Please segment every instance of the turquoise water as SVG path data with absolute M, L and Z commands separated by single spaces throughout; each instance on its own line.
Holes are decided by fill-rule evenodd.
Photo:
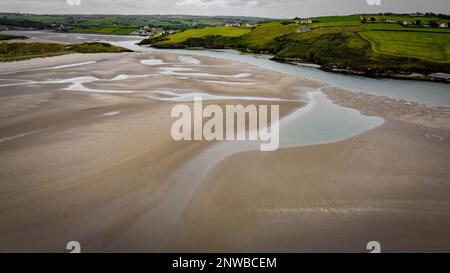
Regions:
M 343 140 L 381 125 L 384 121 L 383 118 L 364 116 L 357 110 L 340 106 L 335 104 L 327 98 L 327 96 L 318 90 L 314 91 L 306 92 L 310 101 L 307 105 L 283 119 L 280 123 L 280 148 L 296 147 L 320 144 Z M 348 83 L 338 87 L 349 89 L 352 80 L 388 84 L 380 80 L 347 76 L 324 72 L 317 69 L 278 63 L 271 61 L 267 57 L 259 56 L 240 55 L 233 51 L 177 50 L 164 50 L 142 47 L 130 44 L 126 45 L 122 44 L 135 50 L 146 51 L 163 51 L 181 54 L 192 55 L 197 55 L 235 60 L 259 66 L 268 69 L 279 72 L 312 79 L 320 80 L 320 76 L 331 76 L 339 79 L 343 78 Z M 398 81 L 390 81 L 388 82 L 393 82 L 400 95 L 406 93 L 406 88 Z M 441 84 L 425 83 L 425 85 L 438 86 L 442 89 L 435 94 L 450 94 L 449 90 L 442 88 L 447 86 Z M 374 90 L 383 90 L 382 86 L 375 86 Z M 371 92 L 378 95 L 387 95 L 380 92 Z M 414 101 L 419 100 L 418 96 L 412 96 Z M 401 96 L 402 99 L 409 100 L 407 96 Z M 450 106 L 450 95 L 448 98 Z M 303 73 L 303 71 L 308 71 L 308 73 Z M 363 85 L 367 87 L 367 82 Z M 337 85 L 327 82 L 335 86 Z
M 280 147 L 282 148 L 303 146 L 328 143 L 345 139 L 381 125 L 385 121 L 381 118 L 377 117 L 364 116 L 358 111 L 354 109 L 338 106 L 328 99 L 325 94 L 319 91 L 309 92 L 308 95 L 310 102 L 307 106 L 295 112 L 281 121 L 280 128 Z

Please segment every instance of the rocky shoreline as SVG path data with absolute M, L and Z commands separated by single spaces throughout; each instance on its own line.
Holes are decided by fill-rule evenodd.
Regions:
M 360 76 L 374 78 L 384 78 L 397 79 L 410 80 L 427 81 L 445 83 L 450 83 L 450 74 L 439 72 L 427 74 L 417 73 L 419 72 L 395 71 L 390 71 L 382 69 L 375 69 L 359 70 L 349 67 L 343 68 L 331 64 L 323 65 L 315 63 L 305 62 L 298 58 L 286 58 L 275 56 L 270 59 L 277 62 L 295 65 L 301 65 L 320 69 L 324 71 L 348 75 Z M 193 48 L 185 45 L 155 45 L 149 44 L 150 47 L 165 49 L 190 49 L 194 50 L 203 49 L 207 50 L 208 49 L 225 49 L 236 50 L 242 53 L 265 54 L 269 54 L 266 52 L 252 52 L 238 48 L 232 48 L 221 46 L 205 46 Z
M 356 70 L 349 67 L 345 68 L 341 68 L 333 65 L 322 65 L 311 63 L 304 63 L 297 59 L 287 59 L 274 56 L 271 60 L 282 63 L 290 64 L 295 65 L 301 65 L 308 66 L 320 69 L 324 71 L 348 75 L 361 76 L 375 78 L 387 78 L 394 79 L 413 80 L 426 81 L 446 83 L 450 83 L 450 74 L 439 72 L 435 73 L 431 73 L 427 75 L 419 73 L 414 72 L 398 71 L 396 72 L 379 69 L 363 70 Z

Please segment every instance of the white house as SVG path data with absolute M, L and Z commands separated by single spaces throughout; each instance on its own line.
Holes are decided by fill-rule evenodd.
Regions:
M 225 26 L 228 27 L 239 27 L 242 25 L 239 23 L 226 23 Z
M 306 20 L 296 21 L 296 24 L 303 24 L 301 25 L 307 24 L 311 24 L 314 22 L 310 19 Z
M 438 27 L 443 28 L 448 28 L 448 22 L 445 22 L 443 23 Z

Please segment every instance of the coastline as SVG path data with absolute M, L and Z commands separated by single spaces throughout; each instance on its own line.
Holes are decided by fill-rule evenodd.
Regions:
M 371 78 L 388 79 L 409 80 L 413 80 L 429 82 L 450 83 L 450 74 L 437 72 L 426 75 L 414 72 L 404 72 L 400 71 L 396 72 L 392 72 L 384 70 L 377 69 L 364 71 L 351 69 L 352 68 L 341 68 L 331 65 L 326 65 L 315 63 L 305 63 L 299 59 L 285 58 L 275 56 L 270 59 L 276 62 L 287 64 L 296 65 L 306 64 L 306 66 L 322 70 L 323 71 L 330 72 L 338 74 L 360 76 Z M 245 54 L 250 52 L 242 51 L 242 48 L 224 47 L 198 47 L 194 49 L 183 45 L 170 45 L 158 46 L 143 44 L 139 44 L 142 46 L 147 46 L 162 49 L 174 49 L 197 50 L 201 49 L 208 50 L 220 49 L 223 50 L 235 50 Z M 255 53 L 253 54 L 263 55 L 267 53 Z
M 348 68 L 344 69 L 328 65 L 322 65 L 311 63 L 312 67 L 328 72 L 346 75 L 362 76 L 364 77 L 384 79 L 412 80 L 432 82 L 446 83 L 450 83 L 450 74 L 440 73 L 433 73 L 429 75 L 426 75 L 413 72 L 399 72 L 375 71 L 363 71 L 355 70 Z M 271 60 L 282 63 L 296 65 L 301 65 L 302 63 L 298 60 L 287 59 L 285 58 L 274 57 Z M 440 78 L 439 74 L 443 74 Z
M 450 74 L 442 73 L 438 72 L 429 74 L 427 75 L 414 72 L 404 72 L 400 71 L 394 72 L 377 69 L 364 71 L 360 70 L 356 70 L 349 68 L 341 68 L 330 65 L 323 65 L 315 63 L 305 63 L 298 59 L 294 58 L 284 58 L 265 54 L 267 53 L 252 53 L 244 51 L 240 48 L 228 47 L 199 47 L 193 48 L 183 45 L 169 45 L 157 46 L 138 43 L 139 45 L 151 47 L 159 49 L 175 49 L 196 50 L 207 49 L 235 50 L 243 54 L 247 53 L 250 54 L 265 55 L 270 56 L 272 61 L 286 64 L 297 65 L 303 65 L 307 67 L 318 69 L 328 72 L 344 75 L 360 76 L 369 78 L 382 79 L 411 80 L 429 82 L 446 83 L 450 83 Z M 138 40 L 143 38 L 138 36 L 117 34 L 85 33 L 68 33 L 73 34 L 104 37 L 107 36 L 117 37 L 119 41 L 123 38 L 128 38 L 132 37 Z M 37 40 L 31 39 L 27 39 L 25 40 L 13 40 L 1 41 L 4 42 L 34 42 Z M 55 42 L 54 40 L 38 39 L 38 42 Z M 39 31 L 42 33 L 65 34 L 62 32 L 51 32 Z M 67 43 L 69 42 L 61 40 L 57 43 Z M 14 34 L 14 31 L 7 31 L 5 33 L 10 34 L 8 33 Z
M 193 142 L 174 142 L 170 137 L 170 110 L 174 103 L 149 98 L 152 90 L 163 91 L 173 89 L 203 90 L 212 95 L 280 97 L 286 99 L 298 99 L 296 87 L 318 88 L 325 86 L 318 82 L 272 71 L 244 63 L 222 59 L 198 56 L 195 62 L 181 54 L 156 52 L 136 52 L 107 55 L 71 55 L 13 63 L 5 74 L 14 74 L 13 80 L 3 77 L 1 84 L 23 84 L 31 80 L 30 84 L 3 87 L 0 117 L 1 139 L 0 173 L 5 182 L 1 192 L 0 217 L 8 223 L 0 226 L 2 251 L 25 251 L 29 250 L 63 252 L 68 241 L 79 240 L 86 252 L 109 251 L 113 252 L 204 251 L 231 252 L 365 251 L 365 242 L 378 239 L 386 252 L 407 251 L 448 251 L 448 230 L 450 226 L 449 179 L 450 118 L 448 109 L 423 105 L 327 87 L 322 90 L 337 104 L 356 109 L 367 115 L 381 116 L 387 121 L 384 125 L 342 141 L 304 147 L 282 149 L 274 153 L 246 152 L 234 154 L 219 163 L 197 185 L 181 184 L 187 176 L 203 172 L 203 164 L 188 165 L 192 159 L 212 148 L 215 143 Z M 43 79 L 70 79 L 93 76 L 96 81 L 84 83 L 83 89 L 67 90 L 67 82 L 41 83 Z M 283 116 L 304 105 L 300 102 L 285 104 Z M 94 91 L 129 90 L 132 85 L 132 93 L 99 93 Z M 223 106 L 230 100 L 214 102 Z M 233 77 L 247 72 L 248 77 Z

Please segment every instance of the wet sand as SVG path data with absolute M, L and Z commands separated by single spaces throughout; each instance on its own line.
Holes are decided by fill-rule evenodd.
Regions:
M 14 35 L 25 36 L 29 39 L 20 39 L 1 41 L 4 42 L 31 42 L 54 43 L 64 43 L 71 44 L 75 43 L 96 42 L 103 42 L 108 41 L 113 42 L 128 41 L 132 40 L 141 41 L 143 38 L 139 36 L 127 35 L 111 35 L 99 34 L 77 33 L 69 33 L 46 31 L 19 31 L 11 30 L 7 31 L 2 31 L 2 33 Z
M 126 54 L 70 55 L 12 63 L 0 64 L 2 74 L 0 78 L 0 174 L 1 180 L 0 201 L 0 251 L 41 252 L 65 252 L 66 242 L 74 240 L 80 241 L 84 251 L 163 251 L 167 249 L 166 241 L 155 247 L 158 234 L 154 234 L 145 241 L 145 232 L 165 225 L 167 209 L 159 205 L 168 191 L 173 191 L 182 180 L 168 182 L 170 175 L 191 158 L 212 144 L 207 142 L 174 142 L 169 134 L 173 121 L 170 112 L 175 102 L 159 100 L 153 91 L 177 89 L 187 93 L 194 90 L 213 95 L 233 96 L 232 100 L 213 100 L 216 104 L 237 103 L 248 104 L 256 101 L 240 100 L 238 96 L 274 97 L 286 100 L 296 99 L 292 102 L 281 102 L 281 115 L 285 115 L 303 105 L 296 97 L 294 86 L 318 86 L 318 84 L 239 63 L 199 57 L 200 64 L 193 64 L 191 59 L 184 59 L 169 53 L 144 54 L 139 52 Z M 129 233 L 130 228 L 145 214 L 156 211 L 157 215 L 141 226 L 143 234 Z M 68 89 L 76 78 L 95 77 L 94 81 Z M 164 65 L 145 65 L 142 60 L 162 60 Z M 86 88 L 107 92 L 86 92 Z M 128 93 L 110 93 L 124 90 L 132 91 Z M 181 67 L 184 75 L 177 75 Z M 183 210 L 184 202 L 178 205 Z M 127 78 L 122 75 L 137 76 Z M 268 105 L 274 102 L 264 101 Z M 231 89 L 228 82 L 233 82 Z
M 450 251 L 450 117 L 448 109 L 417 104 L 368 95 L 351 93 L 333 88 L 322 88 L 323 92 L 337 104 L 356 109 L 367 115 L 384 117 L 384 125 L 342 141 L 315 146 L 292 148 L 266 153 L 253 151 L 241 152 L 249 148 L 204 142 L 174 142 L 170 136 L 170 112 L 176 101 L 199 92 L 213 98 L 208 103 L 224 104 L 241 103 L 281 104 L 281 115 L 286 116 L 305 104 L 298 96 L 298 87 L 313 90 L 326 85 L 228 60 L 167 53 L 135 53 L 113 54 L 76 54 L 0 64 L 0 252 L 64 252 L 67 241 L 78 240 L 84 252 L 158 252 L 162 251 L 279 252 L 365 252 L 366 243 L 375 240 L 381 243 L 383 252 Z M 73 42 L 71 37 L 44 34 L 34 41 Z M 264 101 L 256 101 L 248 97 L 258 97 Z
M 256 252 L 365 252 L 368 241 L 380 241 L 383 252 L 450 252 L 450 129 L 450 116 L 447 109 L 432 107 L 367 95 L 351 93 L 327 87 L 323 91 L 338 104 L 358 109 L 367 114 L 375 114 L 385 118 L 385 123 L 381 126 L 346 140 L 328 144 L 280 150 L 273 153 L 247 152 L 234 155 L 218 164 L 202 184 L 184 217 L 172 246 L 177 251 Z

